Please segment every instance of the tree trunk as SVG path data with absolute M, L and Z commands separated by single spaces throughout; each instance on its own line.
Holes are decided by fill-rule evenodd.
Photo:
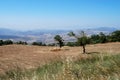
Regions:
M 86 52 L 85 45 L 83 45 L 83 54 L 87 53 Z
M 60 48 L 63 46 L 59 45 Z

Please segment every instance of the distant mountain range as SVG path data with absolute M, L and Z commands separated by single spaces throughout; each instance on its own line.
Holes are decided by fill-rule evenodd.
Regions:
M 5 39 L 10 39 L 14 41 L 26 41 L 30 43 L 36 41 L 38 41 L 48 43 L 53 43 L 54 41 L 54 36 L 58 34 L 62 36 L 65 41 L 75 41 L 75 38 L 71 37 L 70 37 L 67 35 L 70 30 L 38 30 L 24 31 L 19 31 L 13 30 L 2 28 L 0 28 L 0 39 L 7 40 Z M 76 30 L 73 32 L 79 32 L 77 31 L 84 30 L 87 34 L 88 35 L 97 34 L 101 32 L 106 33 L 104 34 L 108 34 L 118 29 L 111 27 L 98 27 L 100 28 L 96 28 L 84 29 Z

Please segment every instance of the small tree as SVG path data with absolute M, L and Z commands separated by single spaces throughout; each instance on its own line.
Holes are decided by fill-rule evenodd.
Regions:
M 62 41 L 64 41 L 60 35 L 56 35 L 54 38 L 54 40 L 55 40 L 58 42 L 60 49 L 63 45 L 64 47 L 64 42 Z
M 3 40 L 0 40 L 0 46 L 4 45 L 3 44 Z
M 85 47 L 88 42 L 86 34 L 83 32 L 85 31 L 81 31 L 80 36 L 76 36 L 76 34 L 72 32 L 71 32 L 67 35 L 72 36 L 76 38 L 79 45 L 83 47 L 83 53 L 86 53 L 86 51 Z

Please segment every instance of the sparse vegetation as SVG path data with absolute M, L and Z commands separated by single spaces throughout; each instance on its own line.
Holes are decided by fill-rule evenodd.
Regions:
M 84 48 L 86 44 L 96 44 L 101 43 L 116 42 L 120 42 L 120 30 L 117 30 L 113 32 L 108 35 L 106 35 L 102 32 L 101 32 L 98 34 L 94 34 L 88 37 L 84 32 L 85 31 L 82 31 L 80 36 L 79 36 L 72 32 L 69 33 L 69 36 L 72 36 L 76 38 L 77 40 L 77 42 L 67 42 L 67 44 L 64 44 L 64 41 L 60 35 L 57 35 L 54 37 L 55 41 L 59 42 L 57 43 L 58 44 L 60 48 L 65 45 L 68 46 L 72 46 L 70 47 L 77 46 L 83 46 L 83 53 L 86 53 L 84 52 L 85 48 Z M 15 42 L 11 40 L 0 40 L 0 46 L 4 45 L 17 44 L 27 45 L 28 43 L 24 41 L 21 41 Z M 33 42 L 32 45 L 43 46 L 55 46 L 56 44 L 56 43 L 53 43 L 46 45 L 46 43 L 40 42 Z
M 35 69 L 30 70 L 26 70 L 22 71 L 21 69 L 17 68 L 14 70 L 6 72 L 6 74 L 1 76 L 0 79 L 1 80 L 99 80 L 119 80 L 120 78 L 120 54 L 114 55 L 108 55 L 102 54 L 96 55 L 94 54 L 86 58 L 80 59 L 82 58 L 78 58 L 78 59 L 74 61 L 71 57 L 68 57 L 64 60 L 62 60 L 47 64 L 41 67 L 39 67 Z
M 14 45 L 10 45 L 8 44 L 13 44 L 15 43 L 10 40 L 0 40 L 0 46 L 1 44 L 0 51 L 0 75 L 0 80 L 99 80 L 119 80 L 120 78 L 120 49 L 119 51 L 120 46 L 119 39 L 117 36 L 119 37 L 119 31 L 116 31 L 109 35 L 105 35 L 104 33 L 100 33 L 99 35 L 92 35 L 91 37 L 87 37 L 84 32 L 82 32 L 80 37 L 77 37 L 72 31 L 71 36 L 72 36 L 76 37 L 78 41 L 76 42 L 70 42 L 66 45 L 75 46 L 84 46 L 82 47 L 70 47 L 66 46 L 67 48 L 68 49 L 64 49 L 64 47 L 60 49 L 55 49 L 58 51 L 52 51 L 53 47 L 43 46 L 43 43 L 39 42 L 33 42 L 33 45 L 40 45 L 38 46 L 34 46 Z M 56 35 L 54 40 L 58 41 L 60 47 L 64 46 L 63 45 L 63 41 L 62 37 Z M 80 54 L 80 49 L 83 49 L 83 53 L 86 53 L 85 49 L 86 49 L 88 54 L 82 55 L 84 54 Z M 95 44 L 97 43 L 115 42 L 116 43 L 99 44 Z M 19 42 L 19 44 L 26 44 L 26 42 Z M 17 62 L 18 66 L 13 68 L 13 67 Z M 93 44 L 95 45 L 85 45 L 87 44 Z M 59 57 L 63 57 L 64 55 L 64 58 L 56 58 Z M 9 45 L 7 46 L 1 46 L 3 45 Z M 56 44 L 52 45 L 53 46 Z
M 115 42 L 120 42 L 119 38 L 120 40 L 120 30 L 116 30 L 118 31 L 115 31 L 111 33 L 108 35 L 107 35 L 102 32 L 101 32 L 98 34 L 94 34 L 88 37 L 87 38 L 87 42 L 86 40 L 87 43 L 85 44 L 95 44 L 102 43 Z M 78 37 L 76 36 L 77 35 L 72 32 L 70 32 L 69 35 L 72 36 L 76 37 L 77 39 L 77 41 L 78 42 L 69 42 L 65 45 L 70 46 L 83 46 L 79 44 L 81 43 L 79 42 L 78 41 L 81 41 L 79 40 L 78 39 Z M 80 36 L 79 35 L 79 37 L 80 37 Z
M 120 80 L 120 0 L 0 0 L 0 80 Z

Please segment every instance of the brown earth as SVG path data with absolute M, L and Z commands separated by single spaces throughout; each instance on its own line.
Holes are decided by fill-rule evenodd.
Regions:
M 89 55 L 86 55 L 82 54 L 82 47 L 68 47 L 66 46 L 61 49 L 61 50 L 57 48 L 57 49 L 54 47 L 50 47 L 36 46 L 20 45 L 8 45 L 6 46 L 0 46 L 0 73 L 2 73 L 17 66 L 19 66 L 19 67 L 28 69 L 32 68 L 45 64 L 50 61 L 54 60 L 58 60 L 57 59 L 62 57 L 62 56 L 66 57 L 67 56 L 71 56 L 75 57 L 77 56 L 81 56 L 81 58 Z M 96 54 L 100 53 L 104 53 L 115 54 L 120 53 L 120 43 L 118 42 L 114 43 L 99 44 L 91 45 L 87 45 L 86 48 L 87 53 L 91 54 L 96 53 Z

